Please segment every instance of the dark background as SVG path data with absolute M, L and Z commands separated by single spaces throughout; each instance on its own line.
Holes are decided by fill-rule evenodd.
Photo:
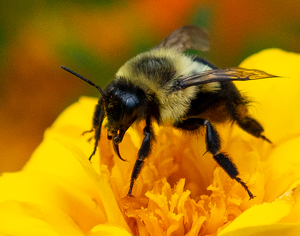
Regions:
M 300 6 L 298 0 L 216 0 L 212 1 L 180 0 L 168 0 L 90 1 L 59 1 L 55 0 L 41 1 L 24 1 L 12 0 L 0 2 L 0 71 L 1 75 L 0 86 L 0 172 L 20 170 L 35 148 L 41 142 L 44 131 L 67 106 L 77 100 L 80 95 L 99 96 L 96 90 L 77 78 L 60 69 L 60 65 L 66 65 L 103 87 L 111 80 L 119 67 L 131 57 L 154 46 L 175 29 L 186 24 L 195 24 L 205 28 L 210 32 L 211 42 L 211 49 L 209 53 L 198 54 L 208 59 L 219 67 L 237 66 L 244 58 L 265 48 L 278 47 L 289 51 L 300 52 Z

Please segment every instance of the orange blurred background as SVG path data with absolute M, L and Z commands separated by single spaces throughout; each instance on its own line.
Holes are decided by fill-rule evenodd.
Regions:
M 44 131 L 66 107 L 83 95 L 99 96 L 96 90 L 85 83 L 61 69 L 61 64 L 69 67 L 103 87 L 111 80 L 119 67 L 131 57 L 156 45 L 177 27 L 188 24 L 193 24 L 209 29 L 211 40 L 211 50 L 207 53 L 198 53 L 220 67 L 237 66 L 244 58 L 265 48 L 278 47 L 289 51 L 300 52 L 300 6 L 298 0 L 229 0 L 198 1 L 194 0 L 135 0 L 123 1 L 119 0 L 101 1 L 53 1 L 24 1 L 12 0 L 0 2 L 0 47 L 1 61 L 0 100 L 1 104 L 0 123 L 0 172 L 20 170 L 37 145 L 41 142 Z

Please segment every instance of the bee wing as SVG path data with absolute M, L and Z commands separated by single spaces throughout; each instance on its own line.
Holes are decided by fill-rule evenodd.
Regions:
M 173 92 L 174 91 L 181 90 L 191 86 L 197 86 L 195 85 L 205 84 L 213 82 L 232 81 L 240 81 L 253 80 L 269 78 L 274 77 L 279 77 L 266 73 L 266 72 L 254 69 L 249 69 L 241 68 L 235 67 L 237 68 L 216 69 L 205 71 L 202 73 L 189 76 L 181 78 L 178 79 L 172 87 Z
M 174 31 L 157 46 L 154 48 L 171 48 L 176 50 L 179 52 L 184 52 L 189 49 L 191 49 L 203 51 L 208 51 L 210 46 L 208 34 L 205 32 L 199 27 L 191 25 L 187 25 L 179 28 Z

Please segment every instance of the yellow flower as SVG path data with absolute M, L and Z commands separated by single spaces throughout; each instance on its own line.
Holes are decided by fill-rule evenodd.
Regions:
M 240 67 L 260 69 L 282 77 L 263 80 L 236 83 L 239 89 L 254 101 L 250 108 L 251 114 L 263 124 L 266 136 L 273 141 L 272 145 L 262 140 L 254 138 L 234 125 L 226 124 L 217 126 L 223 140 L 222 149 L 230 154 L 240 171 L 240 176 L 256 196 L 252 201 L 243 188 L 226 174 L 214 161 L 211 155 L 205 152 L 205 140 L 200 134 L 197 138 L 183 135 L 173 128 L 155 127 L 157 139 L 151 155 L 146 161 L 133 189 L 134 198 L 127 196 L 131 172 L 141 143 L 143 124 L 128 130 L 120 146 L 121 154 L 127 161 L 123 162 L 114 153 L 103 131 L 98 151 L 90 163 L 88 158 L 93 148 L 93 142 L 87 141 L 92 137 L 92 133 L 81 136 L 82 132 L 90 129 L 93 112 L 97 99 L 84 97 L 64 111 L 52 126 L 45 132 L 44 139 L 22 171 L 14 173 L 4 173 L 0 179 L 0 235 L 186 235 L 300 235 L 300 191 L 298 185 L 300 177 L 300 121 L 298 123 L 300 98 L 300 55 L 275 49 L 268 49 L 250 57 L 242 63 Z

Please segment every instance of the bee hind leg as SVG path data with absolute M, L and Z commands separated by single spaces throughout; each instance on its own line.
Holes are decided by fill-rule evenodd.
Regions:
M 237 123 L 242 129 L 255 137 L 260 138 L 261 138 L 266 141 L 270 143 L 272 143 L 270 140 L 263 135 L 261 134 L 265 131 L 264 130 L 260 123 L 254 119 L 248 116 L 247 116 L 242 119 L 238 119 L 237 122 Z
M 205 136 L 207 150 L 212 154 L 215 160 L 231 178 L 236 180 L 247 192 L 250 198 L 251 199 L 255 197 L 251 192 L 248 187 L 238 176 L 239 173 L 237 168 L 235 165 L 225 153 L 220 152 L 221 143 L 219 134 L 218 134 L 216 130 L 211 124 L 208 120 L 203 119 L 199 118 L 191 118 L 186 120 L 185 120 L 180 123 L 175 125 L 175 127 L 185 130 L 187 130 L 192 131 L 197 129 L 201 126 L 205 126 L 206 128 L 206 138 Z
M 248 187 L 238 176 L 238 170 L 234 163 L 233 163 L 227 155 L 221 152 L 220 151 L 220 144 L 221 146 L 220 138 L 217 132 L 213 126 L 212 126 L 208 120 L 204 120 L 203 124 L 206 126 L 206 143 L 208 151 L 212 153 L 214 158 L 216 161 L 225 171 L 231 178 L 236 180 L 236 181 L 242 185 L 242 186 L 247 192 L 251 200 L 255 197 L 254 196 L 251 192 Z

